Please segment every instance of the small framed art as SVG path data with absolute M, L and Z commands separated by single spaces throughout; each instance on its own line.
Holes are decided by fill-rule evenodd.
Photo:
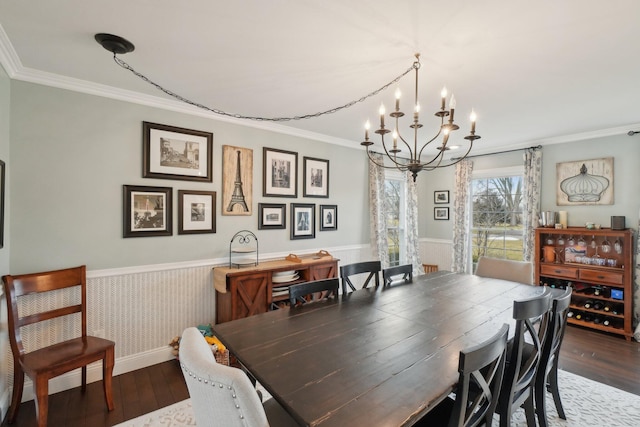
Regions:
M 315 204 L 303 204 L 291 203 L 291 232 L 290 236 L 291 240 L 300 239 L 308 239 L 315 238 Z
M 294 152 L 263 147 L 263 196 L 268 197 L 297 197 L 297 162 L 298 154 Z
M 434 210 L 434 219 L 437 220 L 449 220 L 449 208 L 447 207 L 435 207 Z
M 286 204 L 273 204 L 259 203 L 258 207 L 259 215 L 259 220 L 258 229 L 286 229 Z
M 441 191 L 434 191 L 434 203 L 437 204 L 444 204 L 449 203 L 449 192 L 448 190 L 445 190 Z
M 329 198 L 329 161 L 326 160 L 308 157 L 303 157 L 303 178 L 303 197 L 316 197 Z
M 320 231 L 328 231 L 337 230 L 337 205 L 320 205 Z
M 212 182 L 212 163 L 213 137 L 212 133 L 147 122 L 143 122 L 143 177 L 207 182 Z
M 178 234 L 203 234 L 216 232 L 216 218 L 215 214 L 216 196 L 216 192 L 204 191 L 178 190 Z
M 134 237 L 165 236 L 172 236 L 172 188 L 168 187 L 156 187 L 123 185 L 123 238 Z

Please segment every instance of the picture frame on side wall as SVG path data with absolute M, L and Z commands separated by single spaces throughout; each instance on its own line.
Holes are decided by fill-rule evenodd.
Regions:
M 298 153 L 289 151 L 263 147 L 263 197 L 286 197 L 297 198 L 297 165 Z
M 329 161 L 321 159 L 309 157 L 303 157 L 303 197 L 308 197 L 329 198 Z
M 295 203 L 291 203 L 291 229 L 290 238 L 291 240 L 302 239 L 310 239 L 315 238 L 315 204 Z
M 0 160 L 0 248 L 3 248 L 4 244 L 4 226 L 5 196 L 5 178 L 6 174 L 5 173 L 5 169 L 6 165 L 4 161 Z
M 320 231 L 332 231 L 337 230 L 337 205 L 320 205 Z
M 259 219 L 258 229 L 286 229 L 286 204 L 277 204 L 259 203 L 258 207 Z
M 447 207 L 435 207 L 434 210 L 434 220 L 449 220 L 449 208 Z
M 434 191 L 434 203 L 437 204 L 445 204 L 449 203 L 449 191 L 447 190 L 444 190 L 440 191 Z
M 252 216 L 253 212 L 253 149 L 234 146 L 222 145 L 222 168 L 223 172 L 222 179 L 222 202 L 220 210 L 222 215 Z
M 135 237 L 168 236 L 172 236 L 172 188 L 168 187 L 158 187 L 127 185 L 123 185 L 123 238 Z
M 206 191 L 178 190 L 178 235 L 191 234 L 199 234 L 216 233 L 216 216 L 215 212 L 216 200 L 216 192 Z
M 152 178 L 208 182 L 212 182 L 212 168 L 213 134 L 209 132 L 188 129 L 155 123 L 143 122 L 143 178 Z

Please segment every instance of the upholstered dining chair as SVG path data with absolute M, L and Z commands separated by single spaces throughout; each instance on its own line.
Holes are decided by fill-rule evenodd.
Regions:
M 333 297 L 337 297 L 339 285 L 339 278 L 329 278 L 297 284 L 289 286 L 289 294 L 290 304 L 292 307 L 297 305 Z
M 531 262 L 507 260 L 481 256 L 478 260 L 475 273 L 476 276 L 507 280 L 527 284 L 533 284 L 533 265 Z
M 367 261 L 340 266 L 340 274 L 342 285 L 342 293 L 345 294 L 348 292 L 348 287 L 351 291 L 355 291 L 356 289 L 351 279 L 354 276 L 364 274 L 368 274 L 361 288 L 367 288 L 372 278 L 374 279 L 376 289 L 379 285 L 379 275 L 381 271 L 381 261 Z
M 424 426 L 473 427 L 481 425 L 491 426 L 494 412 L 497 405 L 503 378 L 509 326 L 505 323 L 495 335 L 486 341 L 470 348 L 460 351 L 459 356 L 459 378 L 454 400 L 448 398 L 431 411 L 417 423 L 417 427 Z
M 268 399 L 263 406 L 260 397 L 247 376 L 242 370 L 217 363 L 211 348 L 196 327 L 189 327 L 183 331 L 180 342 L 180 363 L 190 396 L 196 422 L 199 426 L 222 427 L 281 427 L 298 426 L 293 420 L 274 399 Z
M 544 341 L 542 345 L 542 353 L 539 367 L 537 371 L 534 389 L 535 389 L 535 408 L 538 421 L 540 427 L 547 427 L 546 406 L 545 402 L 547 388 L 551 392 L 555 405 L 558 414 L 561 419 L 566 419 L 559 392 L 558 385 L 558 377 L 557 373 L 560 348 L 564 337 L 572 292 L 572 288 L 568 286 L 563 294 L 553 299 L 549 319 L 549 323 L 547 333 Z
M 102 360 L 103 373 L 103 389 L 108 411 L 115 409 L 112 393 L 112 375 L 114 364 L 114 341 L 87 335 L 86 270 L 85 265 L 73 268 L 21 275 L 7 275 L 3 276 L 4 290 L 7 303 L 8 333 L 14 361 L 14 372 L 13 393 L 7 419 L 10 424 L 15 420 L 22 397 L 25 374 L 33 381 L 37 422 L 38 427 L 47 426 L 48 410 L 48 383 L 50 379 L 81 367 L 82 392 L 86 392 L 87 372 L 87 364 Z M 24 348 L 22 328 L 44 321 L 77 322 L 81 336 L 61 340 L 45 346 L 33 344 L 34 349 Z M 26 341 L 34 343 L 55 341 L 54 334 L 49 332 L 49 336 L 38 338 L 32 335 L 33 339 Z M 29 335 L 39 329 L 30 328 Z M 55 330 L 55 324 L 50 324 L 51 330 Z
M 410 264 L 404 264 L 406 265 L 395 266 L 387 268 L 382 270 L 383 276 L 383 286 L 389 286 L 393 283 L 411 283 L 413 278 L 413 266 Z
M 513 302 L 513 318 L 516 322 L 515 332 L 507 353 L 507 360 L 501 393 L 499 398 L 497 410 L 500 416 L 500 427 L 508 427 L 513 413 L 518 407 L 524 407 L 528 427 L 536 427 L 534 400 L 534 387 L 537 369 L 542 355 L 542 346 L 548 327 L 548 319 L 551 303 L 551 294 L 546 288 L 542 295 L 524 300 Z

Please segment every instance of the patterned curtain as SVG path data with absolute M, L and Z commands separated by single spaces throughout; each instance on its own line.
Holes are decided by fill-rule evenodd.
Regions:
M 463 160 L 456 164 L 455 193 L 452 216 L 453 220 L 453 239 L 452 264 L 452 271 L 458 273 L 468 273 L 469 259 L 469 242 L 468 238 L 469 234 L 470 213 L 470 189 L 473 166 L 473 162 L 468 160 Z
M 369 193 L 370 215 L 370 224 L 371 228 L 370 232 L 372 252 L 374 259 L 380 259 L 383 268 L 388 267 L 388 248 L 386 224 L 386 215 L 387 210 L 384 196 L 385 178 L 384 168 L 378 166 L 369 160 Z M 373 153 L 371 155 L 378 163 L 383 164 L 383 158 L 381 154 Z
M 413 180 L 411 173 L 407 172 L 405 184 L 406 192 L 406 241 L 407 245 L 406 250 L 407 263 L 413 265 L 413 272 L 415 275 L 424 273 L 420 258 L 419 249 L 418 224 L 418 198 L 417 185 Z
M 525 150 L 524 159 L 524 180 L 523 191 L 524 195 L 523 212 L 523 226 L 524 230 L 523 251 L 523 260 L 532 262 L 535 251 L 534 245 L 535 241 L 535 228 L 537 227 L 540 210 L 541 182 L 542 158 L 542 150 L 539 148 L 529 148 Z

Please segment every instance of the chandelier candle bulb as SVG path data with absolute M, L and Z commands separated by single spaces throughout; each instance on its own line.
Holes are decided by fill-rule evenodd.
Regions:
M 456 101 L 454 95 L 452 94 L 449 102 L 450 114 L 449 122 L 452 123 L 453 123 L 454 117 L 454 112 L 456 105 Z
M 369 137 L 369 135 L 370 123 L 368 119 L 365 124 L 365 141 L 368 141 Z
M 444 86 L 441 92 L 441 110 L 445 111 L 445 105 L 447 94 L 447 90 Z
M 399 111 L 399 101 L 401 96 L 401 92 L 399 88 L 397 88 L 395 92 L 395 110 L 398 111 Z
M 414 113 L 414 121 L 417 122 L 419 117 L 420 107 L 419 103 L 417 101 L 415 106 Z
M 384 105 L 385 104 L 381 104 L 379 111 L 380 117 L 380 128 L 383 129 L 384 127 L 384 116 L 386 111 Z
M 470 115 L 471 127 L 471 132 L 472 134 L 475 133 L 475 129 L 477 117 L 475 112 L 472 108 L 472 111 Z

